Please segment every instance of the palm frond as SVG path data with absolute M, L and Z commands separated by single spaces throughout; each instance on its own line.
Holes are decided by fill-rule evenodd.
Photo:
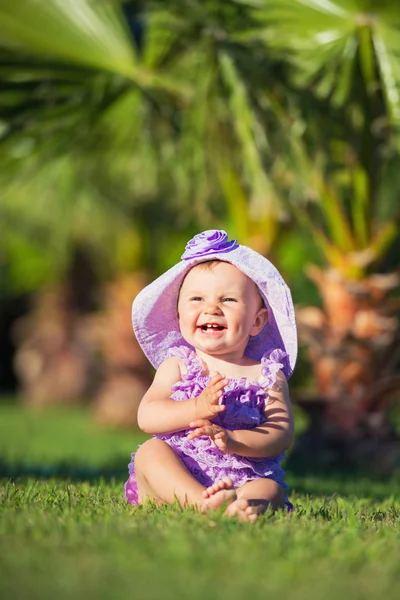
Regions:
M 135 78 L 136 60 L 134 48 L 131 43 L 118 6 L 115 2 L 91 2 L 87 0 L 76 2 L 69 0 L 62 1 L 54 0 L 21 0 L 17 3 L 4 0 L 0 3 L 0 44 L 4 47 L 22 52 L 29 52 L 42 56 L 55 57 L 64 62 L 75 63 L 82 66 L 111 71 L 129 78 Z
M 339 106 L 343 105 L 350 96 L 357 61 L 359 60 L 366 90 L 374 90 L 374 86 L 381 85 L 390 122 L 399 131 L 400 124 L 400 14 L 394 3 L 387 1 L 372 4 L 367 0 L 261 0 L 255 3 L 254 13 L 259 21 L 263 37 L 266 44 L 281 55 L 288 57 L 295 67 L 294 76 L 299 85 L 310 86 L 323 97 L 329 97 Z
M 268 153 L 268 143 L 263 129 L 257 121 L 257 117 L 252 109 L 244 83 L 240 78 L 233 62 L 227 53 L 221 53 L 220 59 L 221 73 L 229 91 L 229 97 L 233 126 L 240 144 L 241 158 L 243 165 L 244 173 L 251 190 L 251 197 L 249 207 L 250 213 L 254 219 L 256 215 L 261 218 L 268 214 L 276 219 L 282 214 L 277 194 L 269 178 L 262 159 L 262 154 Z

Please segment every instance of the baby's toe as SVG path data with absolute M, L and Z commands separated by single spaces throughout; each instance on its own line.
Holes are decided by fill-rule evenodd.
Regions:
M 251 522 L 255 522 L 258 518 L 259 515 L 256 513 L 251 513 L 253 514 L 248 514 L 248 520 Z
M 248 520 L 253 522 L 256 521 L 259 515 L 259 512 L 256 507 L 249 505 L 245 510 Z
M 224 484 L 224 486 L 228 489 L 233 488 L 233 483 L 231 478 L 227 476 L 221 480 Z
M 217 485 L 218 484 L 214 484 L 210 486 L 209 486 L 204 490 L 203 495 L 205 495 L 207 497 L 212 495 L 218 491 L 219 489 Z

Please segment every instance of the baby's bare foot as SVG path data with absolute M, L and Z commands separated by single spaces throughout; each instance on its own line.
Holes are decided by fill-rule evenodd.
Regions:
M 206 510 L 211 509 L 215 510 L 221 507 L 223 504 L 230 503 L 236 500 L 236 491 L 234 490 L 232 480 L 228 477 L 226 477 L 205 489 L 203 495 L 205 499 L 204 503 L 204 507 Z
M 203 492 L 203 497 L 208 498 L 220 491 L 223 490 L 232 490 L 233 488 L 233 484 L 232 480 L 228 477 L 224 477 L 224 478 L 216 482 L 212 485 L 206 488 Z
M 224 514 L 229 517 L 237 518 L 239 520 L 244 521 L 255 522 L 260 512 L 256 506 L 250 506 L 248 500 L 244 499 L 238 499 L 235 491 L 233 487 L 233 481 L 228 477 L 226 477 L 205 489 L 203 495 L 205 499 L 204 506 L 204 510 L 216 510 L 222 506 L 227 504 L 227 507 Z
M 236 518 L 239 520 L 244 521 L 255 522 L 258 518 L 259 512 L 256 507 L 250 506 L 247 500 L 243 498 L 239 499 L 236 499 L 229 504 L 225 512 L 225 515 Z

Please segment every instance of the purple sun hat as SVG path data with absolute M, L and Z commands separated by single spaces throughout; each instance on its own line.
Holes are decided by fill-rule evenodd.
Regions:
M 294 309 L 290 291 L 277 269 L 265 258 L 250 248 L 238 244 L 235 240 L 229 241 L 226 232 L 221 230 L 209 230 L 196 235 L 188 242 L 181 261 L 142 290 L 134 300 L 132 310 L 132 319 L 135 335 L 142 349 L 152 365 L 156 368 L 167 358 L 168 350 L 175 346 L 185 346 L 193 350 L 192 346 L 185 341 L 180 332 L 177 311 L 178 293 L 183 280 L 190 269 L 199 263 L 215 259 L 231 263 L 256 283 L 268 310 L 268 321 L 260 333 L 250 338 L 245 352 L 247 356 L 259 361 L 266 352 L 277 348 L 283 350 L 288 355 L 283 360 L 285 377 L 292 375 L 297 355 L 297 334 Z

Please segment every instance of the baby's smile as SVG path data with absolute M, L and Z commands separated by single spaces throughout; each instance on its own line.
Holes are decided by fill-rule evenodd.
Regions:
M 222 331 L 227 328 L 223 326 L 215 323 L 211 323 L 207 324 L 204 324 L 199 326 L 202 332 L 206 333 L 210 333 L 212 334 L 216 332 Z

